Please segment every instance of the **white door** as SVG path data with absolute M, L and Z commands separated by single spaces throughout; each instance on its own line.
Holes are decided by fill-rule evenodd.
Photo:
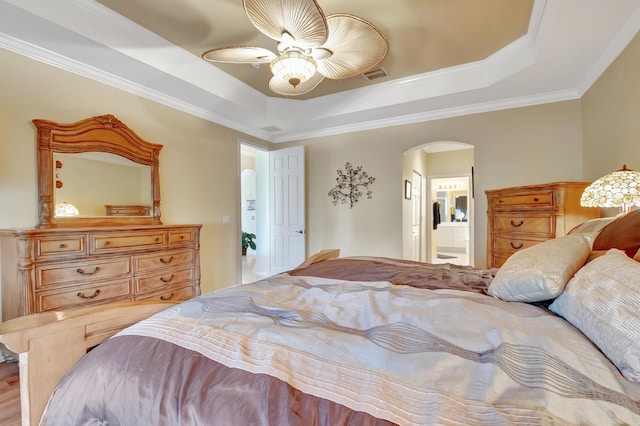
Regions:
M 411 197 L 413 214 L 412 215 L 412 260 L 417 261 L 421 261 L 422 229 L 422 206 L 421 195 L 422 191 L 421 186 L 422 180 L 422 176 L 418 173 L 414 171 L 413 176 L 412 192 Z
M 271 231 L 270 246 L 270 275 L 276 274 L 293 268 L 303 262 L 306 256 L 305 205 L 305 182 L 304 147 L 293 147 L 269 152 L 270 206 L 270 223 Z

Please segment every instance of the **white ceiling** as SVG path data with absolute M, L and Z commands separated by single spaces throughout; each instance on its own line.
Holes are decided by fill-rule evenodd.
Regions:
M 360 84 L 346 90 L 335 88 L 303 100 L 274 97 L 208 63 L 192 52 L 173 43 L 96 1 L 86 0 L 0 0 L 0 46 L 27 56 L 91 78 L 268 141 L 281 142 L 417 122 L 493 110 L 580 98 L 637 33 L 640 27 L 640 0 L 534 0 L 526 34 L 482 59 L 398 78 L 385 79 L 378 83 Z M 231 4 L 235 9 L 240 0 L 209 0 L 220 7 Z M 402 41 L 395 37 L 390 42 L 390 53 Z M 397 2 L 384 2 L 391 6 L 387 14 L 393 14 Z M 447 4 L 450 0 L 417 0 Z M 456 0 L 456 3 L 487 1 L 493 0 Z
M 372 23 L 383 33 L 390 46 L 387 56 L 377 65 L 384 68 L 389 77 L 370 82 L 362 76 L 336 80 L 326 79 L 309 93 L 295 99 L 307 99 L 454 66 L 484 59 L 527 33 L 534 0 L 405 0 L 381 1 L 361 0 L 319 0 L 318 5 L 325 15 L 344 13 L 355 15 Z M 263 48 L 275 53 L 276 42 L 260 32 L 250 22 L 243 7 L 244 0 L 179 0 L 180 7 L 176 9 L 176 0 L 97 0 L 102 4 L 198 57 L 207 50 L 233 45 L 243 45 Z M 257 69 L 246 65 L 216 63 L 217 67 L 268 96 L 278 96 L 269 90 L 268 83 L 272 75 L 267 63 Z M 314 0 L 275 0 L 287 4 L 300 4 Z M 253 4 L 270 4 L 272 0 L 249 0 Z M 353 45 L 348 51 L 359 50 Z

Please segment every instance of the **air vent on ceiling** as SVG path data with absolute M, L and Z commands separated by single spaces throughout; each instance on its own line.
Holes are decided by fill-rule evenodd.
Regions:
M 381 67 L 363 73 L 363 76 L 369 80 L 374 80 L 380 78 L 387 77 L 388 75 L 385 69 Z
M 262 127 L 261 129 L 268 132 L 276 132 L 282 130 L 281 128 L 271 125 L 273 126 Z

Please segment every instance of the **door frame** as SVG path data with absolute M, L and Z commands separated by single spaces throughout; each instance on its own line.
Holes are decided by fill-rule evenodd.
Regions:
M 468 264 L 474 267 L 474 229 L 475 215 L 473 189 L 473 173 L 454 173 L 456 174 L 436 175 L 431 175 L 427 176 L 426 197 L 430 204 L 435 197 L 432 188 L 433 184 L 433 180 L 441 179 L 462 178 L 468 179 L 467 196 L 468 217 L 467 221 L 469 229 L 468 254 Z M 435 248 L 433 246 L 434 234 L 438 230 L 434 230 L 432 226 L 427 227 L 427 261 L 429 264 L 433 257 Z M 433 223 L 433 209 L 426 209 L 429 217 L 428 223 Z
M 423 243 L 424 239 L 424 215 L 423 208 L 424 204 L 423 199 L 423 195 L 425 192 L 423 188 L 424 184 L 424 179 L 421 173 L 417 172 L 416 170 L 412 170 L 411 206 L 412 214 L 411 234 L 412 244 L 412 260 L 417 261 L 423 261 L 424 257 Z M 417 254 L 416 251 L 416 244 L 413 232 L 416 226 L 415 222 L 416 218 L 417 213 L 418 224 L 417 225 L 418 230 L 417 241 Z
M 255 208 L 257 232 L 256 233 L 260 240 L 269 240 L 270 232 L 268 227 L 269 219 L 269 212 L 268 191 L 260 190 L 260 181 L 264 182 L 268 182 L 268 170 L 264 170 L 258 167 L 258 158 L 256 158 L 256 195 Z M 243 216 L 242 207 L 242 150 L 244 146 L 253 150 L 268 154 L 269 149 L 239 138 L 237 141 L 237 147 L 238 161 L 237 172 L 238 180 L 236 193 L 237 195 L 237 225 L 236 232 L 239 242 L 242 231 L 242 220 Z M 270 262 L 268 250 L 261 250 L 261 245 L 257 238 L 256 261 L 256 268 L 258 268 L 258 258 L 261 258 L 260 265 L 266 264 L 267 270 L 263 272 L 268 275 Z M 243 259 L 240 248 L 238 247 L 237 267 L 238 285 L 243 283 Z
M 271 213 L 272 200 L 271 181 L 269 161 L 273 152 L 280 151 L 280 149 L 270 149 L 239 138 L 237 142 L 238 163 L 237 172 L 237 187 L 236 191 L 238 204 L 237 211 L 237 226 L 236 231 L 239 241 L 242 230 L 242 190 L 241 185 L 242 163 L 242 146 L 247 147 L 265 154 L 262 159 L 256 158 L 256 216 L 258 235 L 262 241 L 261 245 L 257 240 L 256 259 L 256 274 L 258 278 L 272 275 L 272 254 L 271 249 L 273 234 L 271 224 Z M 303 182 L 302 192 L 303 200 L 303 250 L 306 250 L 306 214 L 304 210 L 306 206 L 306 190 Z M 242 254 L 239 246 L 237 261 L 238 284 L 243 283 L 242 270 Z M 304 163 L 304 147 L 303 149 L 303 165 Z

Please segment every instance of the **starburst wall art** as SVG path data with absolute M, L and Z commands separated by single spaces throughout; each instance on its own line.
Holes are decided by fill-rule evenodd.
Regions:
M 359 166 L 354 168 L 350 162 L 345 163 L 345 170 L 337 170 L 337 175 L 336 179 L 337 185 L 327 193 L 331 197 L 333 205 L 337 205 L 338 203 L 345 204 L 349 203 L 351 209 L 358 200 L 364 193 L 368 199 L 372 199 L 372 190 L 368 187 L 375 182 L 375 178 L 369 175 Z

